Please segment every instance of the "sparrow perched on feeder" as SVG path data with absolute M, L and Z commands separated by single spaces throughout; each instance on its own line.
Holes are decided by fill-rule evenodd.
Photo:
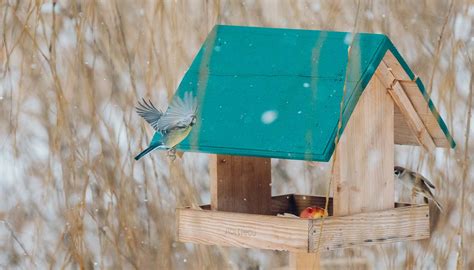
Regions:
M 440 211 L 443 209 L 440 203 L 437 201 L 432 192 L 431 189 L 435 189 L 435 186 L 427 179 L 418 173 L 415 172 L 400 166 L 395 166 L 394 171 L 395 177 L 400 180 L 403 185 L 411 190 L 415 195 L 419 194 L 419 195 L 423 196 L 425 203 L 428 203 L 429 199 L 433 201 Z
M 315 219 L 325 217 L 329 216 L 328 215 L 327 211 L 323 208 L 316 206 L 312 206 L 304 209 L 300 214 L 300 218 L 304 218 Z
M 186 92 L 183 99 L 176 97 L 171 103 L 165 113 L 156 108 L 149 100 L 148 104 L 143 98 L 143 103 L 139 103 L 136 109 L 138 114 L 146 120 L 156 131 L 148 147 L 134 158 L 138 160 L 153 150 L 158 149 L 168 150 L 168 154 L 172 157 L 175 157 L 175 146 L 187 137 L 196 121 L 197 104 L 197 100 L 193 97 L 191 92 Z

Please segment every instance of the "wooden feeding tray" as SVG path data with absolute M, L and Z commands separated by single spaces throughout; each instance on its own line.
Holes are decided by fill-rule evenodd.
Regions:
M 279 213 L 288 213 L 297 214 L 306 207 L 316 205 L 323 208 L 325 204 L 325 197 L 309 196 L 291 194 L 272 197 L 271 207 L 272 215 L 263 215 L 217 211 L 211 211 L 209 205 L 201 206 L 202 210 L 186 208 L 177 209 L 177 232 L 179 241 L 201 244 L 239 247 L 314 253 L 358 246 L 366 246 L 403 241 L 424 239 L 430 237 L 429 222 L 429 205 L 415 205 L 396 203 L 393 209 L 342 216 L 332 216 L 332 201 L 330 197 L 328 211 L 330 216 L 323 219 L 304 219 L 275 216 Z

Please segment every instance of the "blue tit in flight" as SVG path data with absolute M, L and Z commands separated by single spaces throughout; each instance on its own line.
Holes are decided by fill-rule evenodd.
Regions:
M 394 169 L 395 178 L 401 180 L 401 183 L 407 188 L 411 190 L 414 195 L 421 195 L 424 199 L 425 203 L 428 203 L 429 200 L 433 201 L 437 207 L 442 213 L 443 209 L 440 203 L 435 197 L 431 190 L 436 188 L 430 181 L 420 174 L 403 167 L 399 166 L 395 166 Z
M 149 123 L 156 131 L 148 147 L 134 158 L 138 160 L 153 150 L 158 149 L 167 150 L 173 157 L 175 152 L 175 146 L 185 139 L 187 137 L 196 121 L 197 101 L 191 92 L 185 92 L 183 100 L 178 96 L 175 97 L 164 114 L 151 103 L 151 101 L 147 102 L 143 99 L 142 103 L 139 102 L 138 106 L 136 107 L 137 113 Z

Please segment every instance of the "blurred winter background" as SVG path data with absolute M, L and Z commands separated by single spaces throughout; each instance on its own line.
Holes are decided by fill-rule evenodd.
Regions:
M 418 170 L 430 178 L 439 188 L 436 192 L 447 212 L 435 218 L 434 231 L 430 240 L 380 246 L 355 252 L 354 262 L 364 269 L 474 269 L 473 195 L 474 183 L 472 160 L 473 153 L 472 86 L 474 41 L 473 34 L 474 5 L 470 0 L 378 1 L 282 1 L 264 0 L 228 1 L 224 0 L 192 1 L 137 1 L 133 0 L 101 1 L 32 1 L 3 0 L 0 6 L 0 269 L 233 269 L 274 269 L 287 265 L 287 254 L 282 252 L 194 245 L 175 242 L 175 207 L 209 202 L 208 155 L 188 153 L 173 163 L 162 153 L 156 152 L 137 163 L 132 158 L 146 145 L 153 131 L 133 110 L 138 98 L 147 97 L 164 108 L 208 33 L 216 23 L 225 24 L 383 33 L 389 36 L 415 72 L 422 78 L 436 105 L 458 144 L 455 150 L 439 149 L 429 156 L 418 147 L 396 146 L 396 163 Z M 273 193 L 325 194 L 330 165 L 283 160 L 273 160 Z M 337 253 L 323 254 L 324 266 L 333 270 L 342 258 Z

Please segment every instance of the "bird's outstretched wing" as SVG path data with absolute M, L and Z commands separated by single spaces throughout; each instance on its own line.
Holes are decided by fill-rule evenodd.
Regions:
M 435 185 L 423 176 L 421 174 L 411 171 L 409 172 L 408 172 L 413 178 L 420 179 L 423 183 L 426 186 L 430 188 L 435 189 Z
M 136 108 L 137 113 L 142 117 L 157 131 L 158 131 L 158 123 L 159 119 L 163 116 L 163 113 L 153 105 L 151 101 L 148 101 L 148 102 L 144 99 L 142 99 L 142 103 L 139 102 L 137 107 Z
M 178 126 L 186 126 L 190 124 L 194 117 L 196 113 L 197 107 L 197 100 L 193 96 L 191 92 L 185 92 L 183 100 L 178 96 L 173 99 L 167 110 L 157 123 L 157 129 L 161 131 L 165 131 L 171 128 Z

